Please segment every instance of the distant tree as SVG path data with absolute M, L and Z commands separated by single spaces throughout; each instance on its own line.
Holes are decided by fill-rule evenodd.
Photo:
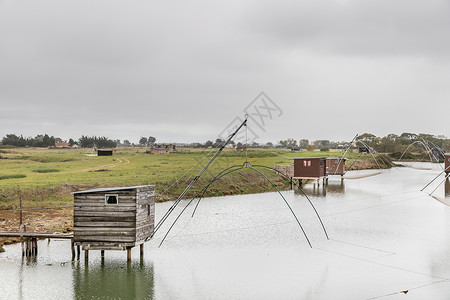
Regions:
M 148 139 L 145 137 L 141 137 L 139 141 L 139 145 L 142 146 L 147 146 L 148 142 Z
M 84 148 L 89 148 L 93 147 L 102 148 L 114 148 L 118 145 L 115 141 L 111 140 L 106 137 L 98 137 L 94 136 L 90 137 L 86 136 L 82 136 L 79 140 L 79 145 Z
M 329 148 L 330 144 L 330 141 L 328 140 L 317 140 L 313 142 L 313 143 L 315 147 L 316 148 L 320 149 L 325 148 L 323 147 Z
M 399 140 L 401 144 L 407 145 L 411 143 L 417 139 L 417 135 L 412 133 L 403 133 L 399 136 Z
M 53 147 L 55 145 L 55 141 L 54 137 L 49 137 L 46 133 L 43 137 L 42 142 L 43 140 L 43 146 L 46 147 Z
M 131 144 L 129 140 L 124 140 L 123 143 L 125 147 L 127 147 L 131 146 Z
M 148 144 L 151 145 L 155 144 L 156 140 L 156 138 L 152 136 L 149 136 L 148 140 Z
M 307 151 L 312 151 L 316 148 L 312 145 L 307 145 L 306 148 Z
M 267 142 L 266 145 L 267 147 L 272 148 L 274 146 L 272 142 Z
M 279 144 L 282 148 L 286 148 L 290 149 L 298 147 L 297 146 L 297 141 L 291 138 L 286 139 L 288 140 L 281 140 L 280 139 Z
M 21 147 L 25 146 L 25 141 L 22 136 L 20 137 L 14 134 L 7 134 L 4 138 L 3 136 L 2 143 L 4 145 L 9 145 Z M 23 144 L 23 145 L 20 144 L 24 143 Z
M 367 144 L 371 144 L 374 140 L 377 137 L 374 135 L 369 133 L 365 133 L 361 135 L 360 135 L 355 139 L 358 140 L 359 140 Z
M 206 141 L 204 145 L 206 148 L 211 147 L 213 146 L 213 142 L 209 140 L 207 142 Z
M 69 140 L 69 146 L 72 146 L 76 144 L 76 143 L 71 137 Z
M 299 142 L 299 148 L 303 149 L 307 149 L 306 148 L 309 144 L 309 140 L 307 139 L 301 139 Z
M 222 145 L 224 142 L 225 141 L 219 138 L 218 138 L 214 141 L 216 142 L 212 145 L 215 147 L 218 147 Z

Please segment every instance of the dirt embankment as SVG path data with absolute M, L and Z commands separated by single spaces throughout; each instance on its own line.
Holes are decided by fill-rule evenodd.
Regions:
M 56 210 L 47 210 L 23 211 L 23 223 L 26 227 L 26 231 L 45 232 L 69 232 L 73 230 L 73 209 L 60 209 Z M 9 211 L 5 212 L 3 211 L 0 218 L 0 225 L 1 231 L 19 231 L 19 211 Z M 19 238 L 0 238 L 0 246 L 20 242 Z
M 246 194 L 271 191 L 274 191 L 274 186 L 258 173 L 245 170 L 240 170 L 220 179 L 209 187 L 203 197 L 219 196 L 237 194 Z M 92 186 L 70 186 L 64 185 L 56 188 L 3 191 L 0 191 L 0 198 L 11 197 L 10 199 L 19 199 L 21 193 L 24 200 L 24 208 L 32 207 L 37 208 L 57 206 L 73 206 L 73 200 L 71 192 L 92 188 Z M 73 209 L 69 207 L 61 209 L 40 209 L 23 211 L 23 224 L 27 226 L 27 231 L 52 232 L 69 232 L 73 230 Z M 11 204 L 2 206 L 0 213 L 0 231 L 19 231 L 19 205 L 18 200 Z M 173 200 L 177 198 L 184 189 L 190 182 L 193 178 L 187 178 L 166 192 L 165 189 L 171 184 L 167 183 L 156 183 L 157 189 L 156 201 L 161 202 Z M 189 199 L 193 197 L 204 187 L 209 183 L 210 178 L 201 178 L 184 199 Z M 265 172 L 265 173 L 279 189 L 285 189 L 289 186 L 288 182 L 281 177 L 273 173 Z M 19 242 L 19 238 L 0 238 L 0 246 Z M 55 200 L 49 201 L 50 197 Z

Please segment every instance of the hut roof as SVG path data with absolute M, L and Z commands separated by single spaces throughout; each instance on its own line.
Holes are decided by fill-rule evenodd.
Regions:
M 88 193 L 97 192 L 104 192 L 122 190 L 129 190 L 138 188 L 147 187 L 151 185 L 140 185 L 142 186 L 137 186 L 119 187 L 101 188 L 88 190 L 75 192 L 71 193 L 74 194 Z

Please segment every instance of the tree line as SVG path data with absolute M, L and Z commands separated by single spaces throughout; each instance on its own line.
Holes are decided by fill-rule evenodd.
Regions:
M 55 143 L 61 141 L 61 139 L 56 138 L 47 134 L 42 135 L 38 135 L 34 138 L 30 137 L 24 138 L 22 135 L 18 136 L 14 134 L 8 134 L 2 139 L 1 143 L 4 145 L 8 145 L 20 147 L 51 147 L 55 145 Z
M 450 152 L 450 140 L 444 136 L 438 136 L 427 134 L 401 133 L 401 135 L 389 134 L 383 137 L 378 137 L 370 133 L 364 133 L 356 138 L 352 146 L 355 148 L 362 147 L 369 147 L 378 152 L 383 153 L 396 153 L 405 151 L 408 147 L 408 151 L 420 153 L 435 149 L 436 151 Z M 310 142 L 306 139 L 302 139 L 298 141 L 292 138 L 287 138 L 289 139 L 279 141 L 277 145 L 278 147 L 290 149 L 299 149 L 312 150 L 319 149 L 325 151 L 332 149 L 344 149 L 348 147 L 350 141 L 344 142 L 335 142 L 327 140 L 318 140 Z
M 40 134 L 34 137 L 23 137 L 23 135 L 8 134 L 2 138 L 1 143 L 3 145 L 7 145 L 19 147 L 54 147 L 58 143 L 64 142 L 61 138 L 50 136 L 47 134 Z M 99 148 L 113 148 L 117 147 L 117 141 L 114 141 L 106 137 L 88 136 L 83 136 L 76 141 L 74 141 L 71 137 L 68 142 L 70 146 L 77 145 L 81 147 L 88 148 L 96 147 Z
M 370 133 L 364 133 L 356 138 L 353 147 L 363 147 L 367 146 L 380 153 L 394 153 L 403 152 L 409 147 L 410 151 L 419 153 L 425 151 L 425 145 L 430 149 L 437 149 L 444 152 L 450 152 L 450 140 L 444 136 L 425 134 L 403 133 L 399 135 L 393 134 L 389 134 L 383 137 L 378 137 Z M 268 148 L 282 148 L 296 150 L 304 149 L 311 151 L 317 149 L 324 151 L 331 149 L 344 149 L 348 147 L 349 141 L 336 142 L 328 140 L 316 140 L 311 142 L 307 139 L 302 139 L 298 140 L 291 138 L 280 140 L 275 144 L 268 142 L 262 145 L 254 142 L 246 146 L 253 148 L 259 147 Z M 77 140 L 69 139 L 68 142 L 70 146 L 77 145 L 84 148 L 115 148 L 119 146 L 123 146 L 127 147 L 138 146 L 147 147 L 155 144 L 156 138 L 151 136 L 147 137 L 141 137 L 138 144 L 131 143 L 129 140 L 124 140 L 122 144 L 120 140 L 113 140 L 103 136 L 83 136 Z M 12 134 L 8 134 L 1 139 L 1 144 L 19 147 L 54 147 L 56 143 L 65 142 L 60 138 L 46 134 L 40 134 L 34 137 L 25 137 Z M 224 140 L 218 138 L 214 141 L 209 140 L 204 143 L 193 143 L 186 145 L 187 147 L 200 148 L 215 148 L 223 144 Z M 239 148 L 245 146 L 241 142 L 236 143 L 231 140 L 231 147 Z

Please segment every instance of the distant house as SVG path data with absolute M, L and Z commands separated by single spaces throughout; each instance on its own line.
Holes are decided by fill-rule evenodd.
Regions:
M 168 148 L 153 148 L 152 150 L 152 154 L 159 155 L 166 154 L 170 154 L 170 149 Z
M 358 150 L 359 153 L 372 153 L 373 151 L 373 149 L 372 148 L 364 147 L 359 147 Z
M 174 144 L 155 144 L 151 149 L 151 153 L 156 155 L 169 154 L 175 152 L 177 152 L 176 145 Z
M 69 148 L 70 146 L 71 145 L 67 142 L 62 142 L 58 143 L 55 143 L 55 147 L 58 148 Z

